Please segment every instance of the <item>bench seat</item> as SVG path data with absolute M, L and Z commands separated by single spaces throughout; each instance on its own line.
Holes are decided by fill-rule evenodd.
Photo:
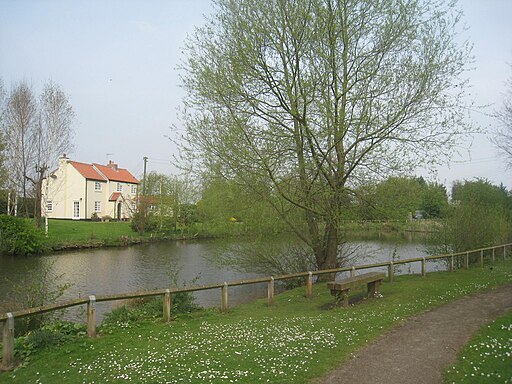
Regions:
M 368 289 L 368 297 L 373 297 L 376 292 L 378 292 L 380 284 L 385 277 L 385 274 L 380 272 L 370 272 L 337 281 L 329 282 L 327 283 L 327 287 L 336 298 L 338 303 L 341 303 L 344 308 L 349 305 L 348 295 L 349 291 L 366 284 Z

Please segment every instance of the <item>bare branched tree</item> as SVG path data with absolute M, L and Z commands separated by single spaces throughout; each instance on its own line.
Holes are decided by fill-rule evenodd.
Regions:
M 42 185 L 43 179 L 48 177 L 50 171 L 55 168 L 60 155 L 68 153 L 72 150 L 72 127 L 74 120 L 74 112 L 66 95 L 58 85 L 50 81 L 46 84 L 40 97 L 39 106 L 40 109 L 36 126 L 35 145 L 35 162 L 34 167 L 35 171 L 34 176 L 29 178 L 35 186 L 35 211 L 36 223 L 39 228 L 41 221 L 41 208 L 46 206 L 46 202 L 42 202 L 42 196 L 47 196 L 47 193 L 42 193 Z
M 35 130 L 37 119 L 37 102 L 30 86 L 25 82 L 19 82 L 11 91 L 6 103 L 4 130 L 6 141 L 7 162 L 6 166 L 8 171 L 9 184 L 14 193 L 15 206 L 17 206 L 17 199 L 21 194 L 22 200 L 22 209 L 27 217 L 29 214 L 29 207 L 27 203 L 27 198 L 30 191 L 30 186 L 28 178 L 32 171 L 31 167 L 34 162 L 35 154 L 33 150 L 35 141 Z
M 29 193 L 34 199 L 34 211 L 37 227 L 41 225 L 42 189 L 42 181 L 56 164 L 59 155 L 68 152 L 72 149 L 72 127 L 74 119 L 74 113 L 66 95 L 58 85 L 50 81 L 44 87 L 39 100 L 37 100 L 31 87 L 25 82 L 21 82 L 14 86 L 6 102 L 4 117 L 2 122 L 7 156 L 6 165 L 10 187 L 16 195 L 20 194 L 23 198 L 25 215 L 29 216 L 29 208 L 26 203 Z
M 507 92 L 505 96 L 502 108 L 496 113 L 496 117 L 499 123 L 499 125 L 496 131 L 496 135 L 491 139 L 498 149 L 506 161 L 509 168 L 512 168 L 512 78 L 510 78 L 507 83 Z

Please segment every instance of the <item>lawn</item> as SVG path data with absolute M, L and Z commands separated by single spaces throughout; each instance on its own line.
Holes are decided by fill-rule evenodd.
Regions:
M 200 311 L 178 317 L 168 325 L 159 320 L 131 321 L 119 322 L 116 327 L 105 328 L 97 339 L 82 338 L 34 354 L 26 365 L 13 372 L 0 374 L 0 382 L 27 383 L 101 383 L 114 382 L 147 383 L 263 383 L 307 383 L 311 378 L 319 376 L 349 357 L 355 350 L 373 340 L 391 327 L 413 315 L 468 294 L 484 290 L 500 284 L 512 282 L 512 261 L 508 260 L 489 267 L 428 274 L 425 278 L 418 276 L 399 276 L 394 283 L 386 283 L 381 286 L 382 297 L 369 300 L 361 300 L 347 308 L 332 308 L 333 300 L 324 284 L 314 285 L 314 298 L 306 299 L 304 286 L 276 296 L 274 307 L 268 307 L 264 299 L 232 309 L 226 315 L 214 310 Z M 362 299 L 363 292 L 355 292 L 351 299 Z
M 503 316 L 490 324 L 483 327 L 479 332 L 459 354 L 457 363 L 445 371 L 445 383 L 466 383 L 470 384 L 479 383 L 485 384 L 502 383 L 512 383 L 512 311 L 509 311 Z
M 144 239 L 148 236 L 140 235 L 132 230 L 129 222 L 100 222 L 84 221 L 62 220 L 49 220 L 49 234 L 48 239 L 51 247 L 55 248 L 79 246 L 120 245 Z

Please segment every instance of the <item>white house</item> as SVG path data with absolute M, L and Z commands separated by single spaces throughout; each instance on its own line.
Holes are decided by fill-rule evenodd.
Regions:
M 89 219 L 94 216 L 101 218 L 107 216 L 116 219 L 130 219 L 136 210 L 137 190 L 139 182 L 128 170 L 120 168 L 111 161 L 106 165 L 82 163 L 70 160 L 65 155 L 59 159 L 58 169 L 51 173 L 47 185 L 45 179 L 42 190 L 43 194 L 42 204 L 46 204 L 46 211 L 49 218 L 74 219 Z

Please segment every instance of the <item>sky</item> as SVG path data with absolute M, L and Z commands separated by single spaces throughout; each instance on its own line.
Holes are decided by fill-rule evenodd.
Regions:
M 138 177 L 142 176 L 144 156 L 148 157 L 147 170 L 171 174 L 179 173 L 173 162 L 178 152 L 176 146 L 167 138 L 183 127 L 178 110 L 182 104 L 184 93 L 180 86 L 178 67 L 184 59 L 182 49 L 187 34 L 193 33 L 195 27 L 204 25 L 204 17 L 212 12 L 211 0 L 72 0 L 0 0 L 0 76 L 7 91 L 19 81 L 27 81 L 37 94 L 49 79 L 59 84 L 66 93 L 76 115 L 74 149 L 68 156 L 74 160 L 89 163 L 105 163 L 112 160 Z M 484 128 L 494 128 L 498 123 L 488 115 L 502 105 L 506 90 L 506 80 L 512 77 L 512 43 L 512 0 L 460 0 L 459 4 L 464 13 L 464 22 L 469 29 L 463 36 L 473 42 L 474 68 L 469 74 L 475 104 L 488 106 L 472 114 L 471 120 Z M 512 172 L 506 169 L 504 160 L 498 156 L 487 134 L 480 134 L 463 144 L 450 164 L 439 168 L 434 174 L 418 168 L 417 174 L 444 184 L 449 188 L 455 180 L 485 178 L 496 184 L 502 183 L 512 190 Z

